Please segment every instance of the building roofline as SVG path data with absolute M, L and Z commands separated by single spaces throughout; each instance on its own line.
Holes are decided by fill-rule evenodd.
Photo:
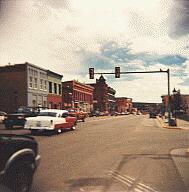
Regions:
M 47 73 L 50 73 L 56 76 L 59 76 L 61 78 L 64 76 L 50 70 L 47 70 Z
M 9 66 L 13 66 L 24 65 L 28 65 L 42 70 L 47 72 L 48 71 L 44 68 L 38 66 L 34 64 L 28 62 L 24 62 L 26 63 L 23 63 L 11 65 Z
M 88 84 L 82 83 L 76 80 L 71 80 L 69 81 L 62 81 L 62 83 L 76 82 L 77 83 L 83 86 L 94 89 L 94 87 L 92 87 L 92 86 Z

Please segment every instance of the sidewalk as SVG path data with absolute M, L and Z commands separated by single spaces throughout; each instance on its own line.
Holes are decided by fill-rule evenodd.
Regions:
M 177 126 L 169 126 L 167 120 L 168 119 L 158 117 L 158 119 L 160 123 L 163 128 L 172 129 L 178 129 L 185 130 L 189 130 L 189 122 L 184 120 L 178 119 L 177 120 Z
M 162 127 L 163 128 L 169 129 L 182 130 L 188 130 L 189 132 L 189 123 L 188 121 L 180 120 L 182 119 L 177 119 L 177 126 L 169 126 L 165 118 L 163 118 L 157 117 L 158 120 Z M 186 151 L 184 153 L 188 158 L 189 156 L 189 148 L 186 148 L 182 150 Z

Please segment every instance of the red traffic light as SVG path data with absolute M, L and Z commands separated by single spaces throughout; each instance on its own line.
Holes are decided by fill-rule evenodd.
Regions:
M 94 79 L 94 68 L 89 68 L 89 77 L 90 79 Z
M 120 78 L 120 67 L 115 67 L 115 78 Z

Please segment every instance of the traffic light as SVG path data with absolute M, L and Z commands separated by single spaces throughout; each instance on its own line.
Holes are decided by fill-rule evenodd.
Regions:
M 94 68 L 89 68 L 89 77 L 90 79 L 94 79 Z
M 115 78 L 120 78 L 120 67 L 115 67 Z

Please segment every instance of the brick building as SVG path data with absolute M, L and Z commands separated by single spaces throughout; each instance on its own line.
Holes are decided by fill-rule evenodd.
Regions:
M 47 103 L 48 101 L 48 108 L 53 109 L 62 109 L 62 82 L 61 84 L 62 78 L 63 76 L 54 72 L 53 72 L 49 70 L 47 70 L 48 82 L 49 87 L 48 92 Z
M 185 114 L 189 116 L 189 95 L 187 94 L 180 94 L 180 101 L 179 106 L 180 104 L 179 108 L 180 106 L 180 112 Z M 161 95 L 162 101 L 162 110 L 163 112 L 168 111 L 168 95 L 163 95 L 162 97 Z M 173 110 L 174 106 L 172 105 L 174 105 L 173 101 L 174 103 L 174 96 L 172 95 L 170 96 L 171 110 Z
M 108 109 L 109 113 L 115 112 L 116 106 L 116 100 L 115 96 L 116 92 L 113 88 L 109 87 L 108 88 Z
M 116 97 L 116 110 L 118 113 L 127 112 L 131 112 L 133 107 L 132 98 L 122 97 Z
M 94 88 L 89 85 L 84 84 L 74 80 L 72 81 L 70 81 L 62 82 L 62 98 L 63 108 L 79 108 L 86 112 L 91 112 L 93 109 L 93 92 Z
M 25 62 L 27 63 L 21 64 L 17 64 L 4 66 L 0 67 L 0 110 L 4 111 L 9 112 L 15 111 L 19 106 L 40 106 L 47 107 L 47 101 L 48 87 L 47 74 L 46 70 L 35 65 Z
M 112 88 L 107 85 L 106 81 L 102 75 L 101 75 L 99 79 L 96 79 L 96 83 L 90 85 L 94 87 L 94 91 L 93 95 L 94 101 L 93 100 L 94 110 L 98 110 L 102 112 L 111 112 L 115 110 L 115 95 L 116 91 Z

